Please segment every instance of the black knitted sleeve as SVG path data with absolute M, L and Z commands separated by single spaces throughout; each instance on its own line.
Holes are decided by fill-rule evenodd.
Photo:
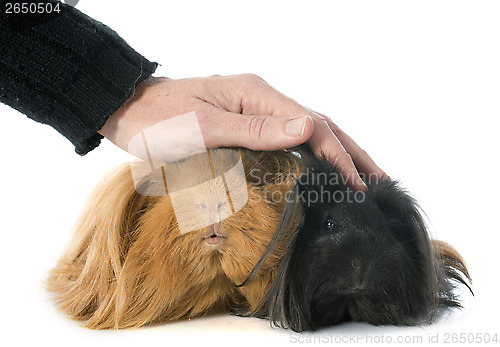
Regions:
M 60 7 L 60 13 L 42 14 L 6 13 L 6 0 L 0 0 L 0 101 L 12 107 L 36 121 L 51 125 L 74 144 L 77 153 L 83 155 L 98 146 L 102 137 L 97 131 L 102 128 L 108 117 L 122 105 L 131 94 L 137 84 L 150 76 L 156 69 L 157 63 L 151 62 L 135 51 L 115 32 L 103 24 L 87 16 L 76 9 L 54 0 L 36 2 L 49 2 Z

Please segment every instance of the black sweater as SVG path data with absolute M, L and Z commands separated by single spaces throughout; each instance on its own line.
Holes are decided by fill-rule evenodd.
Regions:
M 151 62 L 135 51 L 112 29 L 71 7 L 53 0 L 48 0 L 53 4 L 59 4 L 60 13 L 44 14 L 6 14 L 6 0 L 0 0 L 0 101 L 12 107 L 36 121 L 50 125 L 72 142 L 78 154 L 83 155 L 98 146 L 102 137 L 97 131 L 102 128 L 108 117 L 122 105 L 133 91 L 137 84 L 150 76 L 156 69 L 157 63 Z

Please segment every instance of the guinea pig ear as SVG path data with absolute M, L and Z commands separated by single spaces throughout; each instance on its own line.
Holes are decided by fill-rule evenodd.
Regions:
M 96 329 L 112 327 L 105 322 L 112 307 L 110 302 L 113 295 L 116 279 L 122 268 L 123 257 L 126 253 L 131 242 L 130 235 L 135 226 L 135 222 L 145 206 L 151 204 L 151 198 L 137 193 L 131 174 L 131 168 L 127 164 L 111 174 L 98 185 L 91 196 L 84 211 L 76 225 L 76 231 L 70 247 L 60 259 L 50 272 L 46 284 L 48 290 L 54 294 L 55 301 L 62 310 L 74 318 L 87 320 L 85 326 Z

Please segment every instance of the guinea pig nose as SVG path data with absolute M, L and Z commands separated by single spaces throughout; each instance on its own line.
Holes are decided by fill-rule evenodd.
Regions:
M 211 226 L 213 231 L 215 234 L 219 234 L 220 230 L 220 224 L 222 223 L 218 222 L 215 222 L 217 223 L 212 224 L 212 226 Z

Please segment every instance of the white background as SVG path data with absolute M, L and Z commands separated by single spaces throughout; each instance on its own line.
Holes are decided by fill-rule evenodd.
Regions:
M 457 248 L 468 263 L 474 282 L 475 298 L 466 297 L 467 309 L 431 326 L 410 328 L 374 327 L 359 323 L 342 324 L 320 332 L 317 336 L 330 339 L 318 342 L 342 342 L 335 339 L 359 336 L 360 341 L 420 337 L 426 343 L 430 335 L 442 342 L 449 333 L 500 333 L 498 326 L 498 305 L 499 204 L 497 119 L 500 115 L 500 4 L 496 1 L 247 1 L 113 1 L 81 0 L 77 8 L 114 29 L 134 48 L 149 59 L 163 64 L 155 74 L 176 78 L 252 72 L 258 74 L 276 88 L 308 107 L 328 115 L 361 145 L 391 177 L 398 179 L 419 199 L 430 220 L 433 234 Z M 0 260 L 1 268 L 2 331 L 0 341 L 14 340 L 16 345 L 49 343 L 53 346 L 151 345 L 168 346 L 188 345 L 194 342 L 204 345 L 264 345 L 299 341 L 289 331 L 270 328 L 267 321 L 229 316 L 206 318 L 129 331 L 93 331 L 85 329 L 56 311 L 42 287 L 42 281 L 70 239 L 72 227 L 90 191 L 107 170 L 129 159 L 128 155 L 107 141 L 85 157 L 78 156 L 69 142 L 48 126 L 37 124 L 4 105 L 0 105 L 2 135 L 0 139 L 2 193 L 0 197 L 2 226 Z M 311 335 L 300 335 L 303 341 Z

